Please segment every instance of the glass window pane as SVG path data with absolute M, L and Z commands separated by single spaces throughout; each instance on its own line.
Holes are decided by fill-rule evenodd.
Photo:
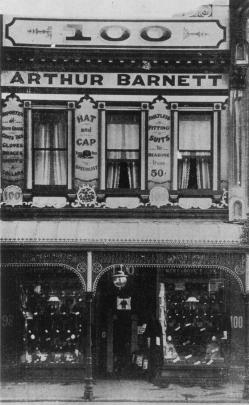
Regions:
M 107 188 L 116 189 L 135 189 L 139 187 L 139 167 L 138 162 L 128 162 L 120 161 L 122 162 L 116 161 L 118 162 L 108 162 L 107 169 Z
M 122 149 L 124 150 L 129 149 L 139 149 L 139 117 L 137 113 L 118 113 L 115 112 L 107 114 L 107 149 Z
M 67 111 L 37 111 L 33 113 L 34 143 L 34 148 L 66 148 L 67 144 Z
M 67 151 L 50 151 L 36 150 L 34 156 L 34 181 L 35 185 L 67 185 Z
M 210 291 L 210 282 L 202 280 L 189 282 L 185 279 L 176 279 L 166 284 L 166 303 L 167 341 L 168 345 L 165 360 L 170 363 L 176 361 L 178 366 L 187 364 L 198 365 L 208 365 L 215 364 L 220 365 L 229 359 L 229 348 L 226 336 L 231 327 L 229 310 L 226 301 L 224 282 L 215 279 L 215 290 Z
M 179 115 L 179 150 L 211 150 L 211 115 L 207 113 L 203 113 L 201 114 L 197 113 L 193 113 L 189 114 L 184 113 Z
M 139 158 L 139 152 L 135 151 L 108 151 L 107 154 L 107 158 L 110 159 L 117 159 L 134 160 L 138 160 Z
M 107 112 L 107 188 L 112 189 L 136 189 L 139 187 L 140 151 L 140 113 L 138 112 L 121 111 Z
M 184 157 L 183 159 L 178 161 L 178 189 L 211 189 L 211 163 L 209 157 Z
M 61 364 L 83 363 L 85 359 L 85 342 L 84 337 L 86 320 L 85 317 L 85 298 L 81 291 L 80 284 L 75 276 L 61 269 L 53 268 L 52 270 L 43 268 L 34 273 L 28 269 L 22 274 L 21 283 L 16 290 L 16 303 L 20 305 L 21 312 L 22 316 L 18 330 L 19 343 L 16 348 L 21 353 L 15 359 L 15 364 L 18 357 L 22 363 L 31 363 L 33 367 L 45 367 L 57 363 Z

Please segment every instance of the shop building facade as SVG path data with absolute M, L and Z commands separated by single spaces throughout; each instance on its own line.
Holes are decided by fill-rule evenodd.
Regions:
M 92 375 L 148 375 L 153 364 L 157 379 L 163 384 L 190 376 L 200 383 L 217 381 L 228 376 L 235 379 L 244 374 L 248 337 L 248 268 L 246 219 L 248 200 L 246 193 L 247 177 L 246 157 L 248 150 L 243 114 L 237 100 L 239 80 L 231 80 L 230 11 L 227 4 L 203 7 L 189 15 L 157 21 L 64 20 L 3 16 L 2 61 L 2 239 L 2 358 L 6 375 L 18 370 L 24 375 L 51 376 L 58 372 L 81 378 L 86 374 L 86 397 L 92 397 Z M 158 328 L 149 327 L 156 317 Z

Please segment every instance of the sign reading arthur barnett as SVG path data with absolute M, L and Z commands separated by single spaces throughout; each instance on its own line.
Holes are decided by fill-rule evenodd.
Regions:
M 24 117 L 23 108 L 19 98 L 13 95 L 7 97 L 2 110 L 2 183 L 3 187 L 7 186 L 11 184 L 20 186 L 22 189 L 24 181 Z
M 122 72 L 118 73 L 100 73 L 94 72 L 90 73 L 80 72 L 70 72 L 12 71 L 2 71 L 2 86 L 12 87 L 49 88 L 72 88 L 90 89 L 94 88 L 103 89 L 151 89 L 156 88 L 168 90 L 168 89 L 196 90 L 204 89 L 215 90 L 228 89 L 228 75 L 223 73 L 206 74 L 198 73 L 193 74 L 185 73 L 170 73 L 164 74 L 160 73 L 156 74 L 144 73 L 126 73 Z
M 169 181 L 170 181 L 170 155 L 171 133 L 171 124 L 170 111 L 165 100 L 163 99 L 156 99 L 152 104 L 149 112 L 148 123 L 148 173 L 149 189 L 158 184 L 162 185 Z
M 93 101 L 90 97 L 83 97 L 80 101 L 76 109 L 75 116 L 75 187 L 77 188 L 81 187 L 85 183 L 89 183 L 95 186 L 98 175 L 98 128 L 97 109 Z

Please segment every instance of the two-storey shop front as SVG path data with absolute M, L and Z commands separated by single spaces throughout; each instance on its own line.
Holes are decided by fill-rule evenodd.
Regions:
M 156 21 L 62 20 L 9 17 L 3 18 L 2 123 L 2 215 L 3 219 L 2 278 L 3 363 L 8 370 L 17 365 L 26 370 L 50 370 L 50 375 L 57 370 L 83 370 L 86 357 L 85 350 L 87 337 L 85 291 L 93 292 L 92 345 L 95 374 L 148 375 L 151 361 L 162 369 L 161 378 L 168 378 L 168 371 L 178 374 L 185 368 L 204 373 L 227 371 L 231 365 L 239 370 L 243 367 L 244 347 L 244 307 L 242 298 L 245 288 L 245 251 L 240 242 L 241 226 L 228 221 L 228 192 L 231 172 L 241 176 L 241 144 L 230 132 L 229 97 L 229 34 L 228 15 L 218 7 L 206 7 L 205 12 L 187 18 Z M 241 219 L 244 209 L 239 198 L 232 197 L 230 219 Z M 126 284 L 122 289 L 113 284 L 113 278 L 118 274 L 125 278 Z M 154 342 L 153 360 L 148 342 Z

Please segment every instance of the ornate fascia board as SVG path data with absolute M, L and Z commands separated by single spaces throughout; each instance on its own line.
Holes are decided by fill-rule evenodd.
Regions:
M 29 70 L 32 62 L 33 69 L 44 70 L 44 66 L 52 64 L 55 70 L 57 69 L 61 70 L 62 66 L 65 71 L 73 71 L 83 68 L 85 72 L 92 71 L 100 72 L 107 69 L 111 71 L 115 68 L 119 71 L 134 71 L 135 68 L 139 72 L 144 72 L 144 66 L 143 61 L 145 60 L 151 64 L 150 72 L 155 72 L 160 71 L 165 72 L 165 68 L 181 71 L 182 68 L 193 71 L 202 71 L 219 67 L 222 71 L 226 71 L 229 65 L 230 53 L 226 50 L 196 50 L 194 53 L 193 50 L 179 51 L 175 50 L 155 51 L 151 50 L 145 56 L 144 52 L 137 51 L 123 52 L 120 50 L 115 50 L 115 55 L 111 52 L 107 53 L 99 50 L 98 52 L 88 51 L 86 56 L 81 53 L 72 50 L 68 53 L 61 49 L 58 51 L 46 49 L 46 50 L 39 49 L 39 52 L 33 48 L 16 49 L 6 48 L 3 51 L 3 70 Z M 165 65 L 165 60 L 168 62 L 169 68 Z M 112 60 L 111 64 L 108 60 Z M 202 61 L 201 65 L 198 61 Z
M 80 283 L 83 290 L 84 291 L 86 291 L 86 282 L 80 269 L 72 267 L 67 264 L 63 263 L 49 262 L 43 262 L 42 265 L 38 262 L 34 263 L 27 262 L 29 263 L 23 262 L 11 262 L 7 263 L 2 263 L 1 266 L 2 268 L 11 269 L 15 269 L 20 267 L 23 269 L 33 268 L 34 269 L 41 269 L 44 271 L 50 268 L 54 269 L 58 268 L 63 269 L 66 271 L 73 273 L 78 277 Z
M 42 246 L 40 245 L 58 246 L 71 245 L 69 246 L 102 247 L 141 247 L 164 248 L 217 248 L 229 249 L 232 248 L 239 248 L 246 249 L 246 245 L 235 241 L 216 241 L 194 240 L 160 240 L 154 239 L 148 240 L 136 239 L 104 239 L 100 240 L 86 239 L 67 239 L 67 238 L 58 240 L 50 239 L 25 239 L 21 238 L 17 239 L 6 239 L 2 238 L 2 247 L 7 246 Z
M 184 275 L 197 274 L 201 271 L 212 276 L 220 276 L 220 272 L 224 273 L 236 279 L 240 286 L 242 292 L 243 292 L 245 280 L 246 260 L 245 254 L 238 251 L 233 251 L 228 249 L 221 252 L 212 250 L 204 252 L 198 250 L 192 251 L 179 251 L 174 252 L 166 251 L 156 252 L 155 250 L 151 252 L 147 250 L 143 252 L 136 250 L 102 250 L 93 251 L 93 280 L 95 287 L 100 277 L 108 271 L 111 271 L 121 267 L 129 274 L 133 274 L 132 270 L 141 268 L 150 271 L 158 269 L 169 274 L 174 275 L 178 268 Z M 61 269 L 71 271 L 78 277 L 84 287 L 86 279 L 87 269 L 87 259 L 86 252 L 82 252 L 82 249 L 76 252 L 69 251 L 67 252 L 62 248 L 59 250 L 43 251 L 39 250 L 35 251 L 29 250 L 15 250 L 3 251 L 2 260 L 2 267 L 10 270 L 25 271 L 30 268 L 44 271 L 48 268 Z

